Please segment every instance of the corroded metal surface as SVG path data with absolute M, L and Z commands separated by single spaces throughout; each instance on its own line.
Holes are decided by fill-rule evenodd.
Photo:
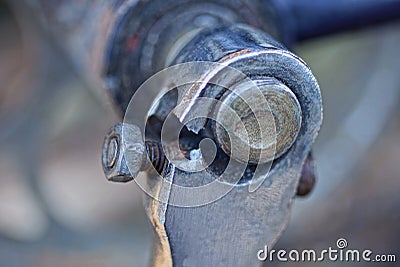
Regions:
M 293 86 L 302 108 L 302 125 L 298 137 L 287 153 L 274 164 L 266 179 L 255 192 L 250 192 L 248 185 L 237 185 L 227 195 L 215 202 L 199 207 L 186 208 L 167 205 L 162 216 L 165 221 L 165 227 L 169 242 L 173 261 L 178 266 L 211 266 L 215 265 L 232 266 L 255 266 L 259 264 L 256 255 L 257 251 L 265 245 L 272 246 L 277 240 L 286 226 L 290 213 L 291 204 L 296 192 L 303 164 L 306 158 L 320 126 L 322 118 L 321 111 L 321 100 L 318 87 L 312 75 L 308 76 L 303 72 L 296 81 L 300 81 L 300 85 Z M 178 170 L 174 170 L 173 182 L 191 187 L 194 181 L 201 179 L 212 180 L 216 178 L 208 172 L 204 171 L 200 173 L 186 173 Z M 169 202 L 173 202 L 181 196 L 172 190 L 167 195 Z M 304 69 L 307 73 L 307 68 L 303 65 Z
M 147 181 L 155 195 L 148 196 L 145 204 L 147 212 L 157 234 L 154 255 L 154 264 L 164 264 L 169 257 L 175 266 L 207 266 L 218 265 L 253 266 L 259 264 L 255 253 L 265 245 L 273 246 L 286 227 L 290 213 L 291 204 L 296 193 L 304 162 L 317 135 L 322 119 L 322 103 L 318 85 L 308 66 L 299 58 L 287 50 L 269 36 L 247 26 L 239 26 L 219 27 L 197 32 L 176 56 L 175 63 L 206 60 L 216 61 L 238 70 L 257 81 L 272 77 L 285 84 L 279 87 L 285 96 L 276 98 L 277 103 L 271 103 L 276 115 L 278 112 L 287 120 L 278 127 L 281 134 L 288 140 L 284 133 L 289 131 L 289 142 L 282 141 L 274 134 L 272 138 L 284 143 L 277 154 L 279 158 L 273 162 L 271 172 L 258 173 L 264 178 L 262 183 L 256 186 L 250 182 L 255 167 L 249 166 L 240 183 L 233 185 L 227 194 L 215 201 L 209 202 L 204 194 L 204 205 L 190 204 L 190 196 L 179 191 L 179 187 L 191 188 L 210 183 L 219 179 L 219 172 L 225 169 L 221 166 L 196 172 L 182 171 L 176 164 L 168 163 L 161 180 L 151 178 Z M 196 149 L 192 146 L 196 136 L 213 138 L 206 129 L 210 126 L 206 118 L 194 121 L 189 119 L 208 110 L 211 114 L 215 107 L 213 103 L 198 102 L 198 98 L 206 96 L 215 99 L 221 99 L 226 91 L 225 87 L 211 86 L 222 79 L 228 80 L 227 84 L 233 85 L 240 81 L 236 76 L 224 76 L 223 69 L 211 67 L 206 73 L 206 82 L 196 83 L 179 91 L 176 99 L 173 94 L 159 99 L 165 103 L 177 101 L 180 105 L 173 111 L 169 109 L 175 105 L 165 105 L 152 111 L 151 115 L 155 115 L 165 120 L 166 116 L 161 114 L 174 113 L 195 135 L 185 139 L 187 151 L 191 156 Z M 201 199 L 196 199 L 200 195 L 193 195 L 193 203 L 201 203 Z M 186 203 L 185 208 L 171 203 Z M 221 163 L 230 159 L 221 157 Z
M 218 122 L 226 121 L 231 123 L 231 136 L 235 139 L 230 146 L 230 139 L 227 131 L 219 124 L 215 124 L 215 131 L 217 139 L 226 153 L 230 156 L 231 146 L 235 149 L 239 150 L 239 157 L 237 160 L 243 161 L 249 158 L 249 162 L 255 164 L 268 162 L 283 155 L 292 145 L 296 139 L 301 126 L 301 107 L 292 91 L 279 81 L 273 78 L 266 78 L 262 80 L 253 81 L 258 87 L 251 86 L 253 84 L 243 85 L 226 94 L 222 99 L 223 103 L 235 110 L 239 115 L 245 126 L 246 131 L 242 132 L 239 127 L 233 124 L 233 119 L 227 115 L 223 107 L 216 111 Z M 260 100 L 254 90 L 260 90 L 266 101 L 264 102 Z M 249 155 L 242 155 L 246 150 L 242 147 L 250 145 Z M 263 128 L 266 133 L 263 139 L 259 128 Z M 252 111 L 251 106 L 255 107 Z M 248 137 L 248 140 L 242 136 Z
M 102 163 L 104 173 L 109 181 L 126 183 L 135 179 L 140 171 L 150 171 L 151 169 L 149 165 L 151 164 L 157 172 L 162 173 L 166 159 L 160 143 L 153 141 L 148 141 L 144 142 L 140 128 L 135 125 L 120 123 L 109 129 L 103 144 Z
M 277 159 L 265 169 L 256 174 L 262 178 L 258 184 L 252 181 L 258 167 L 255 161 L 245 164 L 244 174 L 232 172 L 239 182 L 231 184 L 229 180 L 218 181 L 231 159 L 220 148 L 224 141 L 217 142 L 216 159 L 210 168 L 199 171 L 183 171 L 178 164 L 166 163 L 161 180 L 151 178 L 146 181 L 156 194 L 145 201 L 147 213 L 156 233 L 153 262 L 154 266 L 209 266 L 218 265 L 253 266 L 259 264 L 255 253 L 265 245 L 273 246 L 286 226 L 304 162 L 317 135 L 322 119 L 321 98 L 317 82 L 306 64 L 260 28 L 274 34 L 270 21 L 259 16 L 259 1 L 224 0 L 200 1 L 189 0 L 173 1 L 82 1 L 75 3 L 66 0 L 50 4 L 45 1 L 32 1 L 33 6 L 42 12 L 55 33 L 72 56 L 79 69 L 98 88 L 104 87 L 123 113 L 141 83 L 158 71 L 170 65 L 196 61 L 218 62 L 222 67 L 210 67 L 205 73 L 205 80 L 166 96 L 151 98 L 164 102 L 157 108 L 129 116 L 134 117 L 140 115 L 139 121 L 152 117 L 162 125 L 168 114 L 176 115 L 178 123 L 185 124 L 181 142 L 173 154 L 181 161 L 190 165 L 202 156 L 198 147 L 203 138 L 215 139 L 211 121 L 206 117 L 190 121 L 193 114 L 211 115 L 216 107 L 214 102 L 199 102 L 199 98 L 204 97 L 219 101 L 226 92 L 225 86 L 213 86 L 217 80 L 225 80 L 228 87 L 240 83 L 239 76 L 223 77 L 225 66 L 234 69 L 253 81 L 265 81 L 272 77 L 276 80 L 275 97 L 270 96 L 274 124 L 278 125 L 278 135 L 273 134 L 267 139 L 261 138 L 268 150 L 269 143 L 278 144 Z M 120 177 L 129 180 L 144 168 L 143 153 L 146 147 L 140 131 L 133 126 L 125 135 L 120 127 L 106 138 L 103 161 L 108 177 Z M 222 188 L 228 188 L 228 192 L 214 201 L 202 200 L 203 195 L 182 194 L 181 187 L 191 188 L 219 181 Z M 152 134 L 143 133 L 145 138 L 160 142 L 157 126 L 152 125 Z M 261 156 L 262 160 L 272 160 L 270 156 Z M 127 166 L 129 170 L 117 173 Z M 257 139 L 257 133 L 249 138 Z M 217 117 L 223 113 L 216 111 Z M 173 203 L 185 203 L 180 206 Z M 262 92 L 259 99 L 264 99 Z M 152 90 L 163 90 L 158 87 Z
M 142 137 L 141 129 L 134 125 L 124 124 L 117 124 L 110 129 L 105 138 L 103 146 L 102 160 L 103 170 L 108 180 L 116 182 L 127 182 L 133 180 L 143 168 L 144 163 L 147 158 L 145 151 L 146 147 Z M 127 163 L 128 161 L 131 168 L 128 168 Z
M 283 82 L 294 96 L 297 102 L 289 101 L 284 108 L 293 109 L 295 123 L 289 123 L 284 126 L 298 127 L 287 152 L 273 163 L 271 171 L 263 174 L 266 179 L 253 190 L 251 182 L 243 182 L 235 185 L 229 193 L 216 201 L 195 207 L 180 207 L 169 203 L 182 203 L 188 200 L 188 195 L 183 195 L 176 185 L 184 186 L 189 188 L 199 186 L 199 181 L 206 184 L 218 179 L 218 169 L 205 170 L 198 172 L 189 172 L 183 171 L 173 164 L 168 164 L 164 174 L 168 178 L 169 184 L 163 181 L 151 185 L 157 193 L 155 198 L 148 198 L 147 206 L 151 208 L 150 219 L 163 226 L 160 238 L 167 236 L 168 246 L 159 245 L 155 258 L 171 255 L 173 263 L 179 266 L 210 266 L 215 265 L 232 266 L 255 266 L 259 264 L 256 254 L 265 245 L 273 246 L 285 228 L 290 214 L 291 204 L 296 193 L 303 166 L 322 121 L 322 104 L 318 85 L 308 66 L 300 59 L 263 34 L 243 26 L 199 32 L 177 57 L 177 62 L 184 62 L 205 57 L 216 60 L 241 71 L 252 78 L 273 77 Z M 201 135 L 208 126 L 207 119 L 192 121 L 193 114 L 204 114 L 204 110 L 213 111 L 214 106 L 197 100 L 205 96 L 217 99 L 221 98 L 226 89 L 210 85 L 220 80 L 221 69 L 210 69 L 206 80 L 211 83 L 195 83 L 179 93 L 178 100 L 182 105 L 174 112 L 182 122 L 189 121 L 185 126 Z M 246 31 L 248 44 L 243 47 L 234 45 Z M 250 167 L 244 176 L 255 171 Z M 230 45 L 235 49 L 225 49 L 224 45 Z M 148 183 L 155 183 L 151 178 Z M 238 82 L 233 79 L 230 84 Z M 203 51 L 204 47 L 210 50 Z M 301 115 L 301 119 L 295 117 Z
M 171 205 L 167 203 L 179 203 L 180 198 L 186 198 L 176 188 L 164 183 L 157 198 L 165 203 L 156 218 L 164 224 L 173 263 L 179 266 L 211 266 L 215 265 L 232 266 L 255 266 L 259 264 L 255 253 L 265 245 L 273 246 L 286 226 L 290 213 L 291 204 L 296 192 L 302 168 L 322 121 L 322 104 L 318 85 L 310 70 L 304 62 L 266 35 L 256 30 L 243 26 L 231 26 L 233 27 L 212 29 L 201 32 L 191 40 L 177 57 L 176 62 L 183 62 L 195 60 L 214 60 L 235 68 L 256 80 L 271 76 L 283 82 L 298 102 L 281 103 L 294 112 L 294 123 L 287 122 L 286 127 L 298 127 L 287 152 L 275 161 L 270 172 L 264 174 L 266 179 L 255 191 L 249 183 L 236 184 L 229 193 L 217 201 L 198 207 L 180 207 Z M 175 112 L 180 121 L 185 122 L 195 114 L 200 114 L 206 110 L 212 112 L 213 106 L 206 107 L 203 102 L 198 102 L 196 98 L 205 96 L 219 99 L 225 92 L 224 88 L 212 86 L 208 83 L 196 83 L 178 96 L 182 104 Z M 195 173 L 185 172 L 170 164 L 165 173 L 173 184 L 189 187 L 198 186 L 198 181 L 211 182 L 218 178 L 218 174 L 206 170 Z M 192 131 L 201 133 L 208 125 L 206 119 L 190 121 L 185 125 Z M 209 71 L 214 74 L 208 76 L 210 84 L 219 80 L 220 71 Z M 151 199 L 149 203 L 160 202 Z M 245 42 L 240 38 L 246 35 Z M 163 253 L 170 253 L 164 249 Z

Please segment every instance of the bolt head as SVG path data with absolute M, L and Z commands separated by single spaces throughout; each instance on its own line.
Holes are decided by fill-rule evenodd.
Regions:
M 141 168 L 144 159 L 145 147 L 139 127 L 129 124 L 121 123 L 114 126 L 110 129 L 105 137 L 103 147 L 102 160 L 103 170 L 108 180 L 115 182 L 128 182 L 136 178 Z

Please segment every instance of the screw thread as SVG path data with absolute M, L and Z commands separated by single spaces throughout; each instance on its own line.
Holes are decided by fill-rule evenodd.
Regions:
M 166 157 L 162 147 L 161 143 L 156 141 L 146 141 L 145 143 L 146 151 L 151 163 L 155 169 L 160 175 L 164 167 L 166 161 Z M 147 168 L 148 170 L 148 164 L 147 166 L 146 170 Z

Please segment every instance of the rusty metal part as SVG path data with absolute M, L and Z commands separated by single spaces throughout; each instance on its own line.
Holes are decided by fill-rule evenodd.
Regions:
M 227 266 L 255 266 L 260 265 L 255 255 L 260 248 L 266 245 L 272 247 L 284 230 L 288 221 L 292 201 L 295 194 L 303 165 L 311 145 L 317 134 L 321 119 L 321 104 L 318 91 L 305 91 L 301 98 L 312 103 L 303 113 L 304 120 L 297 139 L 289 151 L 275 163 L 272 170 L 267 174 L 266 179 L 255 192 L 249 192 L 249 187 L 245 184 L 235 186 L 229 193 L 219 200 L 200 207 L 179 207 L 165 204 L 152 216 L 164 226 L 163 231 L 168 241 L 168 247 L 160 246 L 155 258 L 171 257 L 175 266 L 211 266 L 223 264 Z M 194 173 L 183 172 L 170 164 L 163 175 L 176 184 L 184 185 L 188 187 L 192 186 L 199 180 L 211 181 L 219 177 L 215 174 L 205 171 Z M 174 202 L 182 196 L 172 188 L 163 187 L 159 190 L 162 203 Z M 161 202 L 149 198 L 149 204 L 154 205 Z
M 150 177 L 148 184 L 159 194 L 153 198 L 148 197 L 146 204 L 148 213 L 158 232 L 159 243 L 153 259 L 171 258 L 175 266 L 210 266 L 224 264 L 228 266 L 258 266 L 256 252 L 265 245 L 272 246 L 285 229 L 290 213 L 291 204 L 296 192 L 303 164 L 317 135 L 322 119 L 322 108 L 321 97 L 318 85 L 308 66 L 300 59 L 264 33 L 244 25 L 234 25 L 227 27 L 218 27 L 201 31 L 178 53 L 174 63 L 207 60 L 215 61 L 238 70 L 255 81 L 264 80 L 273 77 L 285 86 L 284 92 L 290 94 L 284 108 L 289 110 L 292 115 L 288 116 L 295 123 L 281 124 L 285 126 L 279 131 L 292 133 L 290 140 L 280 151 L 280 157 L 273 162 L 271 172 L 258 173 L 266 179 L 253 190 L 252 179 L 234 185 L 231 191 L 221 198 L 206 205 L 194 207 L 180 207 L 169 203 L 183 203 L 188 196 L 181 193 L 176 185 L 192 188 L 198 186 L 200 182 L 207 184 L 219 179 L 219 169 L 225 168 L 218 165 L 215 169 L 196 172 L 183 171 L 173 164 L 167 164 L 161 181 Z M 211 68 L 206 74 L 206 82 L 196 83 L 179 91 L 178 100 L 174 100 L 181 105 L 173 112 L 188 129 L 198 135 L 205 134 L 210 124 L 207 119 L 189 120 L 199 114 L 204 114 L 204 110 L 218 113 L 218 108 L 212 105 L 208 106 L 198 100 L 203 97 L 207 97 L 224 101 L 224 93 L 230 94 L 224 86 L 214 86 L 226 74 L 223 70 Z M 227 87 L 237 84 L 241 81 L 238 77 L 230 77 Z M 254 176 L 254 170 L 250 165 L 243 176 Z M 275 112 L 285 113 L 274 105 Z M 170 101 L 168 96 L 161 101 Z M 218 153 L 222 157 L 222 161 L 230 161 L 225 158 Z M 155 259 L 155 266 L 161 263 Z M 167 114 L 172 111 L 161 110 Z M 160 118 L 164 118 L 160 111 Z
M 315 185 L 316 181 L 316 175 L 315 170 L 314 159 L 312 153 L 313 152 L 310 152 L 305 161 L 302 169 L 300 178 L 299 183 L 297 189 L 297 196 L 306 196 L 311 193 Z
M 233 25 L 228 27 L 218 27 L 204 30 L 197 34 L 185 47 L 178 55 L 174 63 L 179 63 L 191 61 L 211 61 L 218 62 L 238 70 L 248 77 L 253 80 L 264 80 L 271 77 L 276 79 L 294 92 L 299 89 L 299 85 L 302 80 L 309 80 L 312 75 L 309 69 L 298 68 L 297 66 L 304 64 L 304 62 L 267 34 L 254 28 L 244 25 Z M 228 89 L 221 87 L 212 87 L 204 82 L 193 85 L 180 95 L 180 100 L 183 104 L 174 112 L 182 123 L 185 121 L 189 110 L 196 113 L 196 108 L 201 109 L 207 109 L 213 112 L 213 107 L 202 107 L 196 106 L 197 97 L 209 97 L 219 99 Z M 207 119 L 200 119 L 195 121 L 189 122 L 185 125 L 193 132 L 198 133 L 206 124 Z M 221 71 L 211 69 L 207 77 L 210 83 L 214 83 L 220 79 Z M 224 85 L 228 88 L 235 84 L 240 82 L 240 77 L 232 77 L 231 85 L 227 80 Z
M 289 140 L 287 144 L 279 144 L 279 158 L 274 161 L 270 173 L 269 168 L 259 173 L 262 182 L 256 186 L 252 184 L 256 164 L 249 165 L 241 178 L 243 182 L 227 186 L 232 189 L 223 197 L 211 203 L 198 207 L 180 207 L 169 204 L 184 201 L 189 195 L 181 195 L 177 185 L 190 188 L 202 183 L 210 183 L 218 180 L 229 158 L 220 148 L 217 153 L 217 161 L 212 168 L 196 172 L 185 172 L 170 163 L 157 165 L 164 167 L 161 180 L 151 179 L 145 180 L 158 194 L 156 198 L 147 197 L 145 207 L 157 234 L 153 262 L 155 266 L 210 266 L 217 265 L 254 266 L 259 264 L 255 253 L 265 245 L 272 246 L 285 229 L 303 164 L 320 127 L 322 119 L 322 105 L 318 84 L 307 65 L 264 31 L 275 34 L 275 28 L 269 17 L 260 16 L 260 1 L 228 0 L 216 0 L 204 1 L 190 0 L 168 1 L 163 0 L 147 1 L 142 0 L 59 1 L 31 0 L 36 9 L 45 14 L 45 18 L 74 59 L 79 71 L 86 74 L 94 87 L 105 88 L 123 114 L 135 90 L 150 76 L 167 66 L 186 62 L 201 61 L 217 62 L 240 71 L 243 75 L 255 81 L 274 78 L 292 93 L 289 99 L 297 99 L 300 108 L 290 100 L 283 109 L 291 109 L 296 116 L 289 116 L 294 125 L 277 122 L 280 133 Z M 177 98 L 172 95 L 162 98 L 165 109 L 156 109 L 152 114 L 146 114 L 138 120 L 144 120 L 150 115 L 164 121 L 171 108 L 181 103 L 180 108 L 173 111 L 179 121 L 186 126 L 187 133 L 183 138 L 189 153 L 195 155 L 197 138 L 209 137 L 214 139 L 209 120 L 201 119 L 186 123 L 186 118 L 201 109 L 214 112 L 215 106 L 198 106 L 199 97 L 207 97 L 218 100 L 227 92 L 226 88 L 211 85 L 224 74 L 217 68 L 211 68 L 205 73 L 206 81 L 180 91 Z M 103 154 L 103 165 L 107 178 L 118 181 L 130 181 L 145 166 L 146 145 L 138 127 L 123 124 L 112 129 L 106 138 Z M 286 113 L 274 106 L 276 115 Z M 239 83 L 235 78 L 226 87 Z
M 274 243 L 285 226 L 300 173 L 307 178 L 308 161 L 307 154 L 320 126 L 322 118 L 321 100 L 316 82 L 310 71 L 301 60 L 271 39 L 266 41 L 265 34 L 253 30 L 240 31 L 238 26 L 227 34 L 226 29 L 233 24 L 243 23 L 273 34 L 277 30 L 269 15 L 264 20 L 259 12 L 272 11 L 267 14 L 277 17 L 282 27 L 279 39 L 291 44 L 293 40 L 312 37 L 322 33 L 317 29 L 331 30 L 329 26 L 343 28 L 343 22 L 337 23 L 337 16 L 325 16 L 327 11 L 332 13 L 332 7 L 342 7 L 333 13 L 350 18 L 359 5 L 346 0 L 339 4 L 327 1 L 307 1 L 308 5 L 302 5 L 302 1 L 262 1 L 265 5 L 258 5 L 259 1 L 217 0 L 203 1 L 191 0 L 173 1 L 157 0 L 153 1 L 129 0 L 70 1 L 26 0 L 42 13 L 47 23 L 53 29 L 81 72 L 93 82 L 93 87 L 105 88 L 122 114 L 134 92 L 143 81 L 158 70 L 170 64 L 197 60 L 220 61 L 239 69 L 255 80 L 267 77 L 275 77 L 295 94 L 302 110 L 302 122 L 299 134 L 288 151 L 275 161 L 268 178 L 253 195 L 246 191 L 245 184 L 238 185 L 224 198 L 207 206 L 196 208 L 179 208 L 151 199 L 145 204 L 157 234 L 156 238 L 154 263 L 161 266 L 178 265 L 257 265 L 254 250 Z M 192 181 L 216 179 L 215 173 L 208 171 L 194 174 L 181 172 L 169 163 L 163 174 L 166 180 L 189 185 Z M 207 95 L 218 98 L 225 94 L 224 90 L 212 90 L 208 87 L 194 88 L 180 97 L 189 101 L 184 113 L 195 112 L 197 96 Z M 105 155 L 106 167 L 111 169 L 122 162 L 116 156 L 117 140 L 111 139 Z M 374 1 L 376 5 L 383 4 L 392 16 L 400 14 L 394 7 L 399 5 L 393 1 Z M 207 121 L 190 124 L 190 129 L 196 132 L 207 131 Z M 168 204 L 169 198 L 179 197 L 167 187 L 159 191 Z M 283 8 L 286 12 L 274 12 L 268 8 L 271 3 Z M 364 18 L 374 21 L 378 17 L 366 11 Z M 323 18 L 323 23 L 308 23 L 318 17 Z M 298 192 L 302 192 L 303 178 L 300 178 Z M 163 120 L 162 112 L 157 111 L 154 115 Z M 318 6 L 324 12 L 315 12 L 316 2 Z M 388 12 L 379 12 L 379 17 L 386 16 Z M 365 22 L 356 16 L 356 23 Z M 377 11 L 374 5 L 367 9 Z M 347 13 L 349 5 L 354 9 Z M 318 2 L 329 4 L 319 6 Z M 307 16 L 298 15 L 308 12 Z M 250 167 L 248 173 L 253 174 Z
M 267 77 L 263 80 L 254 80 L 256 87 L 252 84 L 240 84 L 225 96 L 221 97 L 224 104 L 216 111 L 217 115 L 217 121 L 227 125 L 231 124 L 231 136 L 227 134 L 229 129 L 224 129 L 220 123 L 216 124 L 215 129 L 216 137 L 225 152 L 230 156 L 232 148 L 237 149 L 239 158 L 235 159 L 243 162 L 249 159 L 249 163 L 255 164 L 268 162 L 283 155 L 293 144 L 299 132 L 301 125 L 301 107 L 292 91 L 276 79 Z M 241 131 L 241 128 L 231 123 L 235 121 L 224 112 L 225 105 L 233 109 L 239 116 L 242 120 L 245 126 L 245 131 Z M 261 92 L 267 101 L 264 102 L 257 97 L 256 90 Z M 244 154 L 248 145 L 250 145 L 250 149 L 249 154 Z M 260 128 L 263 128 L 266 134 L 262 137 Z M 252 111 L 251 107 L 256 107 Z
M 165 156 L 159 143 L 154 141 L 148 141 L 144 142 L 140 129 L 134 125 L 121 123 L 112 127 L 106 135 L 103 146 L 102 160 L 103 170 L 108 180 L 114 182 L 121 182 L 123 183 L 131 181 L 135 179 L 140 171 L 145 171 L 149 170 L 149 161 L 157 171 L 161 172 L 165 163 Z
M 150 160 L 147 160 L 147 165 L 145 161 L 142 165 L 141 171 L 149 171 L 149 173 L 152 169 L 149 165 L 148 163 L 150 162 L 155 171 L 160 174 L 163 170 L 167 160 L 162 146 L 160 142 L 156 141 L 145 141 L 145 145 L 147 154 L 147 158 Z
M 279 157 L 272 165 L 272 170 L 268 172 L 269 168 L 258 174 L 262 179 L 260 184 L 254 186 L 251 178 L 241 183 L 234 184 L 226 195 L 216 201 L 197 207 L 187 206 L 183 207 L 171 205 L 171 203 L 182 203 L 194 196 L 180 193 L 179 187 L 192 188 L 217 181 L 220 177 L 219 171 L 223 171 L 224 165 L 219 165 L 212 169 L 207 169 L 196 172 L 183 171 L 173 164 L 167 163 L 161 179 L 151 178 L 146 182 L 157 195 L 147 196 L 145 206 L 149 217 L 157 233 L 157 242 L 153 257 L 155 266 L 159 266 L 169 259 L 175 266 L 209 266 L 223 264 L 241 266 L 254 266 L 258 264 L 256 252 L 265 245 L 272 246 L 277 240 L 287 225 L 292 201 L 295 196 L 303 164 L 317 135 L 322 119 L 322 107 L 319 87 L 308 66 L 299 58 L 291 53 L 265 33 L 244 25 L 234 25 L 226 27 L 215 27 L 201 30 L 177 53 L 171 64 L 205 60 L 218 62 L 237 70 L 254 81 L 264 81 L 273 78 L 280 82 L 275 84 L 284 95 L 284 106 L 272 104 L 274 111 L 291 120 L 294 123 L 278 123 L 279 132 L 286 137 L 281 140 L 291 140 L 279 146 Z M 206 119 L 185 121 L 200 111 L 218 112 L 216 106 L 199 104 L 199 98 L 204 97 L 220 100 L 228 90 L 223 86 L 212 85 L 224 76 L 224 70 L 212 67 L 205 74 L 205 83 L 196 83 L 178 92 L 177 99 L 171 95 L 159 101 L 181 104 L 173 112 L 188 130 L 199 136 L 209 132 L 210 122 Z M 174 105 L 167 104 L 160 109 L 152 110 L 151 115 L 163 120 Z M 238 84 L 238 77 L 225 78 L 226 86 Z M 243 176 L 252 177 L 256 172 L 250 165 Z M 216 156 L 221 158 L 221 162 L 230 161 L 229 157 L 225 159 L 219 151 Z M 186 143 L 194 142 L 195 138 L 186 138 Z M 195 148 L 191 144 L 187 146 L 191 153 Z M 139 164 L 133 165 L 134 173 Z M 215 248 L 219 248 L 219 253 L 215 253 Z

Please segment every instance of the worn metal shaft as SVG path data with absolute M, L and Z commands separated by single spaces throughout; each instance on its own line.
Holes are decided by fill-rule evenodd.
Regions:
M 182 40 L 182 34 L 187 33 L 189 37 L 192 29 L 199 29 L 213 25 L 220 25 L 236 23 L 244 23 L 267 30 L 271 33 L 276 32 L 271 21 L 262 15 L 264 4 L 259 1 L 230 0 L 215 0 L 207 1 L 185 0 L 166 1 L 160 0 L 149 1 L 139 0 L 104 0 L 94 1 L 86 0 L 78 1 L 62 0 L 58 1 L 44 0 L 26 0 L 43 21 L 46 28 L 48 28 L 68 54 L 82 76 L 89 80 L 92 87 L 105 90 L 117 106 L 122 115 L 126 108 L 130 99 L 134 92 L 145 80 L 168 64 L 168 53 L 179 38 Z

